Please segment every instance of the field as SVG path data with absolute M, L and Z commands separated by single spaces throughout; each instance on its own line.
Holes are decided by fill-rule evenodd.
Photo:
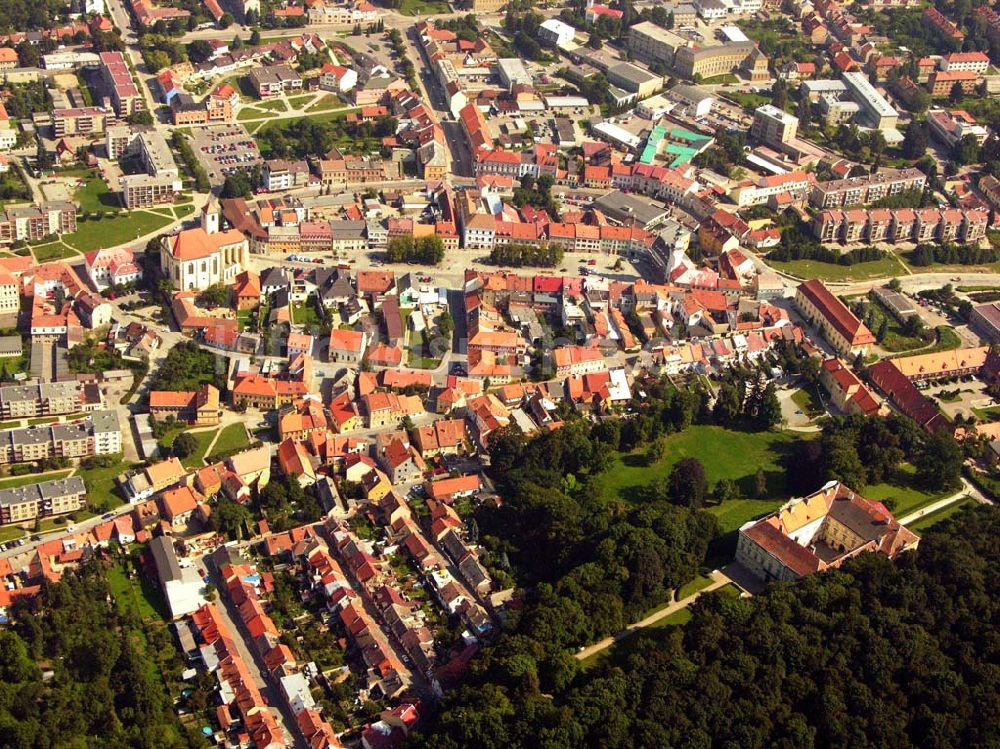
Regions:
M 925 531 L 964 509 L 972 506 L 976 504 L 975 500 L 969 497 L 964 497 L 955 502 L 934 512 L 928 514 L 908 525 L 909 529 L 919 534 Z
M 437 14 L 449 13 L 451 10 L 450 6 L 445 2 L 433 0 L 402 0 L 398 10 L 399 14 L 410 16 Z
M 146 211 L 139 210 L 121 214 L 114 218 L 78 222 L 77 231 L 62 236 L 63 241 L 72 248 L 85 252 L 100 248 L 123 244 L 160 229 L 172 223 L 171 218 L 150 213 Z
M 69 475 L 71 469 L 65 469 L 56 471 L 41 473 L 43 474 L 33 473 L 26 475 L 0 479 L 0 489 L 9 489 L 36 483 L 43 481 L 47 481 L 65 478 Z
M 901 474 L 893 484 L 887 482 L 864 487 L 861 491 L 866 498 L 877 501 L 894 500 L 894 505 L 891 509 L 895 517 L 901 517 L 916 511 L 940 499 L 948 494 L 927 494 L 915 485 L 914 476 L 915 470 L 910 464 L 904 464 L 901 469 Z
M 776 270 L 805 279 L 818 279 L 834 282 L 870 279 L 902 275 L 906 272 L 894 255 L 877 260 L 851 265 L 842 265 L 809 260 L 797 260 L 782 262 L 767 260 L 768 264 Z
M 40 263 L 71 257 L 75 257 L 79 254 L 58 241 L 32 247 L 32 252 L 36 260 Z
M 242 423 L 234 423 L 222 429 L 212 449 L 213 454 L 229 453 L 249 446 L 249 441 L 246 433 L 246 429 Z
M 122 208 L 115 194 L 110 191 L 102 178 L 95 170 L 87 175 L 84 186 L 76 190 L 74 194 L 74 199 L 79 204 L 81 213 L 105 212 L 109 209 L 116 210 Z
M 202 431 L 195 431 L 189 432 L 198 440 L 198 448 L 190 455 L 180 460 L 185 468 L 194 468 L 202 466 L 204 458 L 218 430 L 214 429 L 209 429 Z
M 683 457 L 696 457 L 703 463 L 710 488 L 722 478 L 736 481 L 742 496 L 753 496 L 756 471 L 762 467 L 767 479 L 767 496 L 762 499 L 735 499 L 707 509 L 717 516 L 724 532 L 735 530 L 745 522 L 773 510 L 786 500 L 784 471 L 780 464 L 781 459 L 801 436 L 785 432 L 742 432 L 715 426 L 696 425 L 668 437 L 665 457 L 651 465 L 642 450 L 620 455 L 600 478 L 603 488 L 629 502 L 637 501 L 640 491 L 657 478 L 665 478 L 674 464 Z
M 320 324 L 319 316 L 312 296 L 304 302 L 300 303 L 293 303 L 292 308 L 292 322 L 297 325 L 315 326 Z
M 123 460 L 118 460 L 109 466 L 90 469 L 82 469 L 77 471 L 76 475 L 83 478 L 87 489 L 88 509 L 97 512 L 105 512 L 113 509 L 123 503 L 123 499 L 116 493 L 116 477 L 134 466 Z
M 819 397 L 813 388 L 800 388 L 792 394 L 791 399 L 808 417 L 812 418 L 823 414 L 825 410 Z

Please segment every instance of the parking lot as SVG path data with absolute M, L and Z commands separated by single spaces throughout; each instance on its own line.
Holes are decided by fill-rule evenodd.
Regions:
M 228 125 L 194 129 L 192 133 L 192 149 L 207 172 L 211 183 L 215 185 L 224 182 L 225 176 L 239 170 L 249 170 L 262 160 L 256 143 L 241 124 Z

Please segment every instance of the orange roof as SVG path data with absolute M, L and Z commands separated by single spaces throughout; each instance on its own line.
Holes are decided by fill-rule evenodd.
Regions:
M 193 511 L 197 506 L 197 499 L 193 491 L 190 487 L 185 486 L 166 491 L 161 495 L 161 502 L 164 514 L 168 519 L 172 519 L 180 515 Z
M 232 229 L 210 234 L 200 227 L 184 230 L 169 239 L 171 253 L 174 258 L 184 261 L 205 258 L 219 251 L 222 247 L 246 242 L 244 235 L 239 231 Z

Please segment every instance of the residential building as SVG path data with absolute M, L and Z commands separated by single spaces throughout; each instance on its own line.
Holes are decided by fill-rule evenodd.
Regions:
M 149 393 L 149 410 L 151 418 L 160 421 L 172 416 L 179 422 L 184 422 L 197 426 L 209 426 L 219 424 L 221 420 L 220 395 L 219 390 L 209 383 L 204 383 L 198 391 L 153 391 Z
M 75 381 L 65 382 L 35 383 L 0 386 L 0 415 L 4 419 L 16 419 L 77 413 L 83 410 L 85 402 L 83 385 Z
M 87 489 L 82 477 L 74 476 L 12 488 L 0 489 L 0 524 L 6 524 L 28 522 L 43 518 L 75 512 L 85 508 L 87 501 Z
M 149 549 L 161 588 L 173 619 L 178 619 L 193 613 L 205 604 L 204 592 L 205 584 L 194 565 L 189 562 L 182 566 L 175 550 L 173 538 L 169 536 L 157 536 L 150 541 Z
M 868 75 L 860 71 L 842 73 L 842 79 L 853 99 L 861 109 L 861 124 L 880 130 L 890 130 L 895 129 L 898 121 L 898 113 L 868 79 Z
M 926 175 L 915 167 L 902 169 L 883 169 L 874 174 L 844 179 L 813 183 L 810 192 L 810 202 L 818 208 L 833 208 L 846 206 L 863 205 L 907 190 L 923 190 L 926 184 Z
M 288 65 L 280 64 L 271 66 L 264 66 L 252 68 L 248 75 L 250 83 L 259 98 L 265 99 L 283 92 L 290 92 L 302 89 L 303 83 L 302 77 Z
M 867 354 L 875 341 L 874 335 L 847 307 L 843 302 L 831 293 L 820 280 L 810 280 L 799 285 L 795 297 L 797 306 L 805 318 L 818 327 L 835 351 L 844 356 L 854 356 L 859 353 Z
M 799 119 L 770 104 L 756 108 L 750 132 L 751 136 L 759 142 L 779 148 L 796 136 Z
M 119 286 L 137 281 L 142 278 L 142 269 L 135 261 L 133 252 L 127 248 L 101 249 L 90 252 L 85 255 L 85 267 L 89 280 L 99 291 L 111 286 Z
M 116 411 L 107 410 L 95 412 L 71 423 L 29 427 L 0 431 L 0 463 L 32 462 L 52 457 L 78 458 L 122 452 L 121 432 Z

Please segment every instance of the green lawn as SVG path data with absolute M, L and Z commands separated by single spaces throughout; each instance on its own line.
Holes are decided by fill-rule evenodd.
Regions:
M 761 467 L 767 476 L 767 497 L 762 499 L 736 499 L 707 509 L 719 518 L 723 531 L 733 531 L 748 520 L 773 510 L 786 500 L 784 469 L 778 462 L 802 436 L 787 432 L 742 432 L 715 426 L 696 425 L 668 437 L 666 453 L 663 459 L 650 465 L 643 450 L 618 456 L 609 469 L 598 479 L 608 492 L 630 502 L 636 501 L 642 490 L 655 479 L 667 477 L 673 465 L 683 457 L 695 457 L 703 463 L 710 488 L 722 478 L 735 480 L 742 497 L 753 496 L 756 472 Z
M 55 242 L 39 246 L 33 248 L 33 253 L 35 258 L 39 263 L 43 263 L 56 260 L 79 256 L 77 252 L 71 249 L 60 242 Z
M 317 326 L 321 323 L 318 314 L 313 298 L 309 297 L 306 301 L 299 303 L 293 303 L 292 308 L 292 322 L 297 325 Z
M 218 429 L 209 429 L 204 431 L 190 432 L 198 441 L 198 447 L 192 454 L 185 458 L 181 459 L 182 465 L 186 468 L 192 468 L 201 467 L 204 463 L 204 458 L 215 435 Z
M 888 482 L 867 486 L 860 490 L 863 496 L 869 499 L 877 501 L 894 500 L 893 514 L 898 518 L 916 511 L 948 495 L 947 493 L 928 494 L 915 485 L 914 477 L 915 469 L 910 464 L 904 464 L 901 468 L 901 475 L 892 483 Z
M 257 103 L 256 106 L 266 112 L 287 112 L 288 108 L 284 101 L 280 99 L 273 99 L 275 100 L 262 101 Z
M 183 218 L 189 215 L 194 212 L 194 205 L 189 203 L 184 205 L 174 206 L 174 212 L 177 218 Z
M 121 207 L 116 194 L 110 191 L 102 178 L 96 171 L 87 175 L 85 185 L 74 192 L 74 199 L 79 205 L 80 213 L 104 212 L 110 209 L 117 209 Z
M 734 101 L 742 107 L 746 109 L 755 109 L 760 106 L 770 103 L 772 97 L 754 93 L 744 93 L 733 91 L 720 91 L 720 97 Z
M 302 106 L 309 101 L 314 98 L 314 94 L 308 94 L 306 95 L 302 95 L 291 97 L 288 100 L 289 105 L 294 108 L 298 108 Z
M 911 530 L 919 534 L 926 531 L 944 520 L 956 514 L 964 509 L 975 505 L 976 501 L 969 497 L 963 497 L 957 501 L 938 510 L 922 517 L 907 526 Z
M 446 2 L 431 0 L 402 0 L 398 10 L 399 14 L 410 16 L 425 15 L 442 14 L 451 12 L 451 9 Z
M 680 587 L 676 594 L 676 599 L 681 600 L 693 595 L 709 586 L 713 582 L 711 578 L 701 575 L 699 575 L 691 581 Z
M 20 538 L 25 535 L 25 530 L 19 526 L 12 525 L 8 526 L 0 527 L 0 543 Z
M 88 507 L 97 512 L 107 512 L 122 504 L 124 499 L 119 494 L 115 478 L 135 466 L 121 458 L 107 467 L 101 467 L 90 469 L 79 469 L 75 475 L 82 477 L 87 488 Z
M 173 219 L 139 210 L 121 214 L 114 218 L 78 222 L 77 232 L 62 236 L 64 242 L 75 249 L 85 252 L 104 247 L 119 245 L 156 231 L 172 223 Z
M 791 399 L 806 415 L 811 417 L 822 414 L 824 410 L 821 405 L 821 401 L 816 393 L 811 388 L 802 388 L 797 390 L 792 394 Z
M 34 473 L 26 475 L 0 479 L 0 489 L 7 489 L 19 487 L 41 482 L 55 480 L 64 478 L 70 474 L 71 469 L 65 469 L 56 471 L 39 474 Z
M 268 117 L 269 113 L 263 110 L 253 107 L 245 107 L 240 110 L 236 119 L 241 122 L 246 121 L 263 119 Z
M 249 447 L 249 440 L 247 437 L 245 426 L 241 423 L 234 423 L 222 429 L 212 449 L 215 454 L 234 451 L 242 448 Z
M 129 611 L 143 620 L 150 619 L 166 619 L 163 613 L 166 609 L 161 593 L 153 581 L 149 580 L 143 575 L 139 575 L 135 578 L 129 578 L 120 561 L 108 569 L 108 582 L 119 608 L 123 611 Z
M 851 265 L 842 265 L 811 260 L 797 260 L 782 262 L 767 260 L 767 264 L 779 271 L 805 279 L 818 279 L 835 282 L 854 280 L 864 280 L 892 276 L 902 275 L 906 272 L 894 255 L 877 260 Z
M 326 94 L 309 106 L 305 111 L 309 112 L 327 110 L 342 104 L 341 100 L 334 94 Z

